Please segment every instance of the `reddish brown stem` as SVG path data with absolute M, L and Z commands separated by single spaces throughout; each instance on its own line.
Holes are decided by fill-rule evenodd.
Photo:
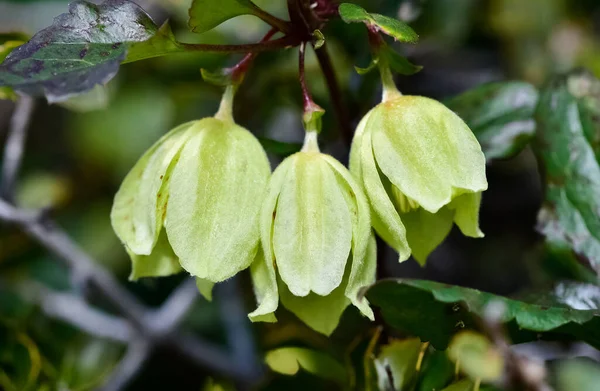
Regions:
M 245 55 L 243 59 L 230 69 L 228 70 L 231 72 L 232 80 L 236 83 L 242 82 L 241 81 L 259 52 L 250 52 Z M 278 32 L 277 28 L 272 28 L 262 39 L 259 43 L 266 43 Z M 270 42 L 275 42 L 274 40 Z

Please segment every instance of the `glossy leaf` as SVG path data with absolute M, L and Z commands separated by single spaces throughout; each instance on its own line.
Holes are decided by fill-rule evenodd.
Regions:
M 545 332 L 548 338 L 562 339 L 581 338 L 596 347 L 600 346 L 600 288 L 590 284 L 561 283 L 551 292 L 521 301 L 498 296 L 473 289 L 421 280 L 398 279 L 382 281 L 375 284 L 367 291 L 366 296 L 373 305 L 381 308 L 382 314 L 387 323 L 404 332 L 418 336 L 424 341 L 430 341 L 436 349 L 446 349 L 451 338 L 455 333 L 464 329 L 476 329 L 476 318 L 482 316 L 487 304 L 493 301 L 501 301 L 507 308 L 501 320 L 508 324 L 513 342 L 521 342 L 536 339 Z
M 156 27 L 148 15 L 138 6 L 128 0 L 109 0 L 99 5 L 84 1 L 78 1 L 70 5 L 69 12 L 55 18 L 53 25 L 37 33 L 25 44 L 12 51 L 0 66 L 0 86 L 9 86 L 24 93 L 32 95 L 45 95 L 50 102 L 61 101 L 72 95 L 88 91 L 96 85 L 108 82 L 117 72 L 120 62 L 125 59 L 127 43 L 145 41 L 154 35 Z
M 203 33 L 234 17 L 242 15 L 254 14 L 257 7 L 249 0 L 222 0 L 218 1 L 210 0 L 194 0 L 189 10 L 189 14 L 190 18 L 188 24 L 192 31 L 198 33 Z
M 346 371 L 342 364 L 332 357 L 327 354 L 312 349 L 292 347 L 286 347 L 269 351 L 266 355 L 265 361 L 272 370 L 279 373 L 287 375 L 295 375 L 301 368 L 310 373 L 322 378 L 332 380 L 342 384 L 346 382 L 347 376 Z
M 339 7 L 339 13 L 342 19 L 347 23 L 351 23 L 355 22 L 364 23 L 398 40 L 405 42 L 414 43 L 418 41 L 418 36 L 412 28 L 405 23 L 393 18 L 378 14 L 369 13 L 359 6 L 354 4 L 346 3 L 342 3 Z
M 424 361 L 422 367 L 422 372 L 423 374 L 419 380 L 418 391 L 435 391 L 440 390 L 450 383 L 455 376 L 455 366 L 449 359 L 445 351 L 439 351 L 431 348 L 432 352 L 425 355 Z
M 380 352 L 374 361 L 378 377 L 378 381 L 379 389 L 383 390 L 398 391 L 409 390 L 413 388 L 418 374 L 418 370 L 417 366 L 422 346 L 421 341 L 416 337 L 411 339 L 394 341 L 388 345 L 382 347 Z
M 487 160 L 506 158 L 516 155 L 532 140 L 535 135 L 536 126 L 534 118 L 535 108 L 538 102 L 539 94 L 535 87 L 525 82 L 499 82 L 484 85 L 465 92 L 445 102 L 448 107 L 455 112 L 468 124 L 480 143 Z
M 536 112 L 538 131 L 534 146 L 546 183 L 545 202 L 538 216 L 538 229 L 550 242 L 568 247 L 584 262 L 600 274 L 600 191 L 600 144 L 597 137 L 600 131 L 600 82 L 589 73 L 582 71 L 578 71 L 564 76 L 556 77 L 543 89 Z

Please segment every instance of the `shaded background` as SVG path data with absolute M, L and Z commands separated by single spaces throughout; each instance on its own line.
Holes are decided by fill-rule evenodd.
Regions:
M 126 282 L 131 263 L 110 226 L 109 214 L 112 199 L 125 174 L 151 144 L 175 125 L 215 113 L 222 91 L 202 81 L 199 68 L 215 69 L 232 64 L 241 57 L 199 53 L 177 55 L 125 65 L 107 87 L 60 105 L 50 105 L 38 100 L 27 141 L 23 170 L 18 186 L 17 203 L 30 208 L 51 207 L 53 216 L 84 249 L 149 306 L 159 306 L 184 276 Z M 420 94 L 442 100 L 490 80 L 522 79 L 540 87 L 551 74 L 583 65 L 600 77 L 600 3 L 596 0 L 373 0 L 362 2 L 366 9 L 407 20 L 422 37 L 417 45 L 398 45 L 397 49 L 425 69 L 419 75 L 397 78 L 399 89 L 406 94 Z M 56 291 L 86 294 L 73 276 L 27 236 L 11 227 L 0 225 L 0 387 L 8 389 L 5 375 L 13 385 L 79 390 L 94 389 L 111 373 L 125 351 L 121 345 L 92 337 L 64 323 L 47 318 L 38 307 L 20 296 L 33 283 Z M 380 276 L 418 277 L 467 286 L 505 295 L 548 283 L 558 268 L 535 232 L 535 219 L 542 200 L 541 182 L 532 152 L 527 149 L 513 159 L 495 162 L 488 166 L 489 189 L 484 195 L 480 222 L 487 237 L 478 241 L 461 236 L 457 230 L 432 254 L 425 269 L 412 260 L 398 265 L 394 251 L 381 247 Z M 274 165 L 283 158 L 282 152 L 302 141 L 300 89 L 297 80 L 297 51 L 260 54 L 236 98 L 235 119 L 262 139 Z M 365 66 L 371 60 L 364 25 L 347 25 L 336 19 L 324 31 L 353 124 L 379 100 L 380 88 L 377 72 L 360 77 L 352 65 Z M 269 28 L 254 17 L 242 16 L 200 36 L 186 31 L 188 0 L 137 1 L 159 23 L 169 18 L 178 39 L 189 42 L 230 43 L 258 41 Z M 366 323 L 350 308 L 330 341 L 313 332 L 287 313 L 277 325 L 244 325 L 253 331 L 259 351 L 293 343 L 333 350 L 347 344 Z M 154 353 L 128 389 L 158 389 L 201 390 L 210 373 L 166 346 Z M 67 10 L 67 2 L 59 1 L 0 2 L 0 33 L 17 31 L 31 34 L 51 23 L 53 17 Z M 228 339 L 223 323 L 223 297 L 217 294 L 212 304 L 198 298 L 182 327 L 213 342 L 224 343 Z M 346 163 L 348 147 L 341 139 L 331 111 L 327 111 L 322 138 L 322 149 Z M 293 379 L 268 374 L 263 389 L 331 389 L 330 385 L 304 374 Z M 316 102 L 329 110 L 329 95 L 312 51 L 307 58 L 307 77 Z M 0 138 L 4 139 L 14 103 L 0 100 Z M 285 0 L 257 0 L 258 5 L 286 19 Z M 247 274 L 241 277 L 242 299 L 248 311 L 255 305 Z M 41 355 L 35 379 L 31 380 L 35 352 Z

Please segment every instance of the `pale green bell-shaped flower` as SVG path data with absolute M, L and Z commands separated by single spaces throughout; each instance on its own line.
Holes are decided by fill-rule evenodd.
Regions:
M 329 335 L 336 327 L 345 308 L 352 303 L 366 316 L 373 320 L 373 313 L 365 299 L 359 299 L 359 289 L 375 282 L 376 246 L 370 225 L 369 208 L 365 196 L 346 168 L 331 156 L 319 152 L 316 140 L 316 132 L 308 132 L 303 150 L 287 158 L 277 167 L 270 180 L 260 219 L 262 253 L 250 268 L 259 307 L 248 316 L 254 321 L 275 321 L 274 313 L 280 300 L 283 305 L 316 331 Z
M 213 283 L 223 281 L 249 266 L 257 253 L 260 235 L 258 219 L 270 172 L 270 166 L 265 153 L 259 142 L 250 132 L 234 123 L 231 113 L 232 89 L 227 90 L 217 116 L 186 123 L 174 129 L 164 136 L 145 153 L 125 178 L 115 198 L 111 215 L 112 226 L 131 256 L 133 265 L 130 279 L 148 276 L 162 276 L 179 272 L 182 268 L 198 278 L 204 294 L 209 295 Z
M 378 234 L 399 253 L 400 261 L 404 261 L 412 254 L 419 263 L 424 264 L 428 256 L 444 239 L 450 231 L 454 222 L 467 237 L 483 237 L 478 222 L 481 192 L 487 189 L 484 155 L 478 142 L 471 130 L 456 114 L 435 100 L 418 96 L 402 96 L 393 86 L 384 92 L 384 101 L 367 113 L 357 127 L 352 146 L 350 160 L 350 170 L 362 186 L 368 198 L 371 208 L 373 225 Z

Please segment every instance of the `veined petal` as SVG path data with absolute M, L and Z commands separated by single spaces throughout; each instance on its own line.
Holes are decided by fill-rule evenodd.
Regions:
M 373 148 L 378 166 L 384 174 L 402 193 L 422 206 L 425 210 L 434 213 L 450 202 L 456 189 L 465 189 L 474 192 L 487 190 L 487 183 L 485 173 L 485 158 L 477 140 L 464 121 L 442 104 L 429 98 L 410 96 L 404 96 L 378 105 L 372 113 L 366 126 L 373 135 Z
M 137 255 L 127 248 L 127 251 L 132 261 L 132 270 L 129 279 L 133 281 L 145 277 L 156 277 L 167 276 L 181 272 L 182 270 L 177 257 L 173 251 L 167 239 L 166 231 L 161 230 L 155 246 L 154 246 L 150 255 Z
M 292 160 L 279 197 L 273 232 L 273 246 L 279 274 L 291 292 L 297 296 L 307 296 L 311 291 L 321 295 L 328 295 L 341 283 L 351 246 L 352 236 L 352 224 L 350 214 L 331 167 L 323 158 L 320 153 L 308 152 L 300 152 L 288 158 Z
M 378 171 L 373 154 L 371 138 L 371 132 L 365 132 L 362 137 L 361 150 L 360 154 L 363 183 L 365 191 L 372 209 L 371 218 L 373 227 L 380 236 L 392 247 L 399 253 L 399 261 L 402 262 L 409 258 L 411 251 L 406 238 L 406 230 L 389 196 L 385 190 Z
M 295 296 L 288 288 L 284 282 L 278 278 L 281 301 L 284 307 L 293 313 L 308 326 L 317 331 L 328 336 L 333 332 L 339 323 L 341 316 L 350 303 L 350 301 L 345 294 L 345 290 L 349 275 L 349 264 L 344 274 L 344 278 L 340 285 L 328 294 L 324 296 L 311 292 L 307 296 L 301 297 Z
M 171 165 L 173 159 L 186 141 L 195 122 L 189 122 L 175 128 L 158 140 L 138 161 L 125 178 L 119 190 L 116 194 L 111 212 L 111 223 L 118 237 L 127 247 L 131 253 L 141 255 L 150 255 L 157 240 L 163 224 L 165 204 L 168 194 L 161 190 L 162 185 L 168 181 L 167 171 Z
M 259 239 L 259 229 L 258 218 L 270 171 L 268 160 L 258 141 L 246 130 L 232 123 L 224 122 L 214 118 L 206 118 L 196 124 L 201 130 L 189 140 L 183 148 L 171 178 L 166 223 L 168 238 L 184 269 L 195 276 L 219 283 L 251 265 L 257 250 Z
M 276 321 L 274 313 L 278 306 L 279 302 L 279 296 L 275 266 L 275 262 L 272 243 L 273 233 L 274 215 L 282 185 L 286 178 L 291 159 L 286 159 L 276 168 L 269 181 L 267 192 L 261 209 L 260 220 L 261 248 L 259 248 L 255 261 L 251 264 L 250 271 L 258 306 L 249 316 L 252 322 L 259 321 L 272 322 Z
M 475 193 L 467 193 L 459 196 L 453 200 L 448 207 L 455 210 L 454 221 L 464 235 L 469 237 L 480 238 L 485 236 L 479 227 L 479 212 L 481 200 L 481 192 L 477 192 Z
M 372 111 L 371 110 L 363 117 L 356 129 L 353 138 L 350 152 L 349 163 L 349 170 L 359 184 L 362 185 L 363 181 L 362 179 L 361 158 L 361 151 L 362 139 L 365 131 L 365 127 L 368 122 L 368 119 Z
M 374 317 L 373 311 L 370 307 L 367 299 L 359 295 L 362 288 L 372 285 L 376 280 L 377 256 L 377 246 L 375 236 L 371 232 L 367 249 L 364 259 L 360 262 L 360 266 L 356 268 L 353 263 L 349 281 L 344 294 L 351 300 L 352 304 L 358 308 L 361 312 L 364 315 L 373 321 Z
M 362 190 L 352 177 L 347 169 L 335 159 L 328 155 L 323 155 L 324 159 L 331 165 L 335 172 L 347 205 L 351 213 L 353 231 L 352 236 L 352 261 L 351 270 L 347 286 L 344 294 L 360 309 L 363 314 L 373 320 L 373 312 L 366 301 L 358 301 L 358 293 L 361 288 L 374 282 L 375 276 L 376 263 L 369 264 L 370 259 L 367 255 L 367 249 L 370 243 L 371 231 L 370 215 L 368 202 Z
M 413 257 L 422 265 L 425 265 L 427 258 L 432 251 L 444 240 L 451 230 L 453 222 L 454 212 L 447 207 L 444 207 L 435 213 L 431 213 L 421 208 L 419 208 L 410 212 L 401 214 L 401 218 L 406 228 L 407 234 L 407 239 L 411 249 Z

